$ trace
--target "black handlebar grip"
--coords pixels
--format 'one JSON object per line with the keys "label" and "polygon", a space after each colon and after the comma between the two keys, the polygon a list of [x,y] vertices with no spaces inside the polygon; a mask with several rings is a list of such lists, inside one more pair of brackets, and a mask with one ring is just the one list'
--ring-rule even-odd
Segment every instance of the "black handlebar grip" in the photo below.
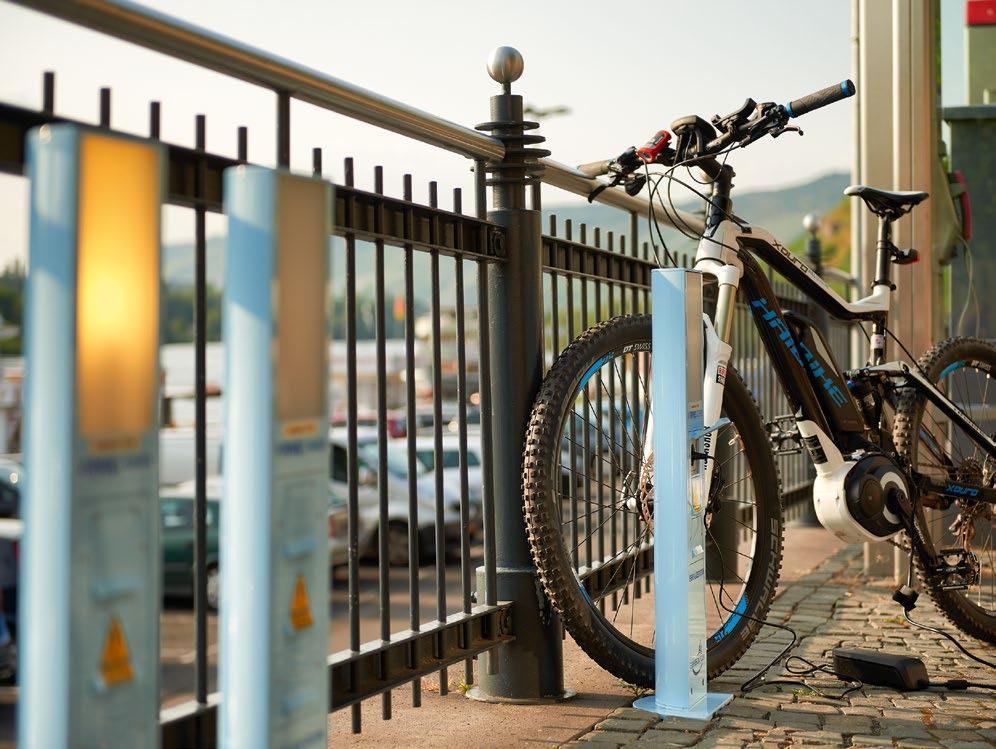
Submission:
{"label": "black handlebar grip", "polygon": [[598,176],[607,174],[609,170],[610,160],[604,160],[580,165],[576,169],[585,175],[593,178]]}
{"label": "black handlebar grip", "polygon": [[797,117],[819,108],[854,95],[856,90],[852,80],[846,80],[841,83],[829,86],[821,90],[795,100],[785,105],[786,112],[792,117]]}

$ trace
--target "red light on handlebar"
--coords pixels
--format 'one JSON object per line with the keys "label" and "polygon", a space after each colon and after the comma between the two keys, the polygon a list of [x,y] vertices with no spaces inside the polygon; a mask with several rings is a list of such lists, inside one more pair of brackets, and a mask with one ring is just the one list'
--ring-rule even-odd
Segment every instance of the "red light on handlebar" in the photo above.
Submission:
{"label": "red light on handlebar", "polygon": [[671,138],[671,134],[666,130],[660,130],[643,146],[636,151],[637,154],[644,163],[653,163],[664,150],[667,146]]}

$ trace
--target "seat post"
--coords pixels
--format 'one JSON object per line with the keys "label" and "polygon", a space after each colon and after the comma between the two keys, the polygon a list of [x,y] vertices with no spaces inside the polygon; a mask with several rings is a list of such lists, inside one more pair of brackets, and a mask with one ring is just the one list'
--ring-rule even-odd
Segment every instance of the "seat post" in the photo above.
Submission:
{"label": "seat post", "polygon": [[891,261],[895,248],[891,240],[893,219],[886,215],[880,215],[876,260],[876,275],[872,285],[881,284],[891,285]]}

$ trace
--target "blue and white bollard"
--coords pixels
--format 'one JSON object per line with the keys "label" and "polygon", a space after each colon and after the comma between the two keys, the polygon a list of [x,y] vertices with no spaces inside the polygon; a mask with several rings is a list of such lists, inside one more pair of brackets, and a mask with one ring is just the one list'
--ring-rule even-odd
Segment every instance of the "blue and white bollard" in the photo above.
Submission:
{"label": "blue and white bollard", "polygon": [[327,516],[329,503],[328,382],[328,249],[331,232],[331,187],[327,182],[257,167],[239,166],[225,172],[225,211],[229,219],[224,308],[225,370],[225,441],[224,494],[221,511],[220,686],[219,745],[233,749],[262,747],[326,748],[327,742],[328,686],[328,600],[329,582]]}
{"label": "blue and white bollard", "polygon": [[670,268],[652,271],[652,301],[654,500],[654,560],[656,652],[656,694],[637,700],[633,706],[665,716],[707,719],[729,701],[732,695],[707,692],[707,650],[705,604],[705,499],[702,495],[703,460],[691,460],[691,449],[698,439],[720,425],[703,426],[703,374],[704,370],[702,273]]}
{"label": "blue and white bollard", "polygon": [[54,125],[32,130],[27,139],[30,190],[30,248],[26,319],[25,479],[21,505],[24,528],[20,579],[18,745],[23,748],[133,746],[159,746],[159,624],[161,577],[158,483],[160,281],[160,228],[164,151],[154,143],[74,126]]}

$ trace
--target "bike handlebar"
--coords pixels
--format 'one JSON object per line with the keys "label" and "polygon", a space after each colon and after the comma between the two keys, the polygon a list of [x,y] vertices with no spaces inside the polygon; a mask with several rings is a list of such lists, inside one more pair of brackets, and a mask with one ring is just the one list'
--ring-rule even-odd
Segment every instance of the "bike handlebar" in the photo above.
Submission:
{"label": "bike handlebar", "polygon": [[797,99],[785,105],[785,109],[789,116],[794,118],[835,102],[839,101],[854,95],[856,90],[853,82],[849,79]]}
{"label": "bike handlebar", "polygon": [[603,175],[608,174],[611,160],[603,160],[599,161],[582,164],[577,167],[578,171],[592,178]]}

